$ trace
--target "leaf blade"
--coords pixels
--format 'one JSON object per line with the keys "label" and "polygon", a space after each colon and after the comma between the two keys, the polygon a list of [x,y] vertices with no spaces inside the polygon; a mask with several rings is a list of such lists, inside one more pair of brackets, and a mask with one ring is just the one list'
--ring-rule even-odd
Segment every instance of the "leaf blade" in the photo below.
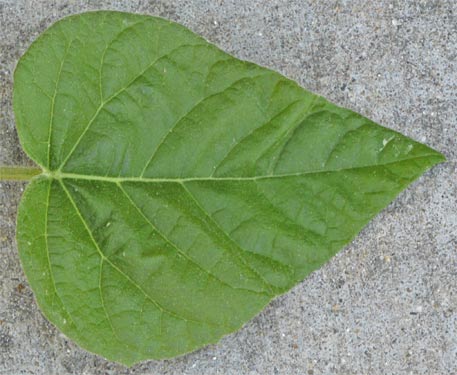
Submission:
{"label": "leaf blade", "polygon": [[[286,291],[329,259],[402,190],[426,170],[444,159],[440,153],[311,93],[276,72],[231,57],[182,26],[157,18],[114,12],[94,12],[66,18],[47,30],[20,61],[15,76],[15,110],[19,135],[25,151],[47,172],[29,185],[20,206],[18,218],[18,244],[24,269],[41,308],[50,321],[86,349],[129,365],[145,359],[174,357],[213,342],[242,326],[276,296]],[[44,77],[34,78],[41,71]]]}

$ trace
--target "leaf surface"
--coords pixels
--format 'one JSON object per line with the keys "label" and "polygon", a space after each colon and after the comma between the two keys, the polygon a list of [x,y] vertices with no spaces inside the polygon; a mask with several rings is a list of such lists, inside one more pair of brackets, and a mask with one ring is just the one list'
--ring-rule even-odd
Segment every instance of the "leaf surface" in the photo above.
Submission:
{"label": "leaf surface", "polygon": [[217,341],[224,335],[234,331],[258,313],[274,297],[285,292],[332,257],[359,232],[364,225],[428,168],[444,160],[442,154],[309,92],[278,73],[232,57],[180,25],[155,17],[104,11],[72,16],[59,21],[42,34],[22,57],[15,72],[14,107],[20,139],[26,152],[44,171],[28,185],[19,209],[17,236],[22,264],[42,311],[49,320],[81,346],[104,357],[130,365],[142,360],[173,357]]}

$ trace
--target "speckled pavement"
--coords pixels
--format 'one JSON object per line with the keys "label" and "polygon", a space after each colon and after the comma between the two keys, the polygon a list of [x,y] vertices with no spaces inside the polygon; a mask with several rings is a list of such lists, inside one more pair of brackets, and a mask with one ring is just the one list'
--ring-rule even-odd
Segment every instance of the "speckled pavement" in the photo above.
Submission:
{"label": "speckled pavement", "polygon": [[383,125],[399,131],[444,153],[449,161],[434,168],[413,184],[367,226],[357,238],[326,265],[282,297],[278,298],[240,331],[224,338],[220,343],[173,360],[144,362],[129,369],[84,351],[67,339],[41,316],[21,268],[14,239],[16,211],[25,183],[0,183],[0,375],[127,374],[283,374],[287,375],[352,374],[457,374],[457,3],[453,0],[381,0],[377,1],[353,0],[260,0],[98,1],[0,0],[0,165],[31,165],[18,144],[11,103],[13,71],[17,60],[39,33],[62,16],[93,9],[115,9],[162,16],[180,22],[237,57],[275,69],[338,104],[355,110]]}

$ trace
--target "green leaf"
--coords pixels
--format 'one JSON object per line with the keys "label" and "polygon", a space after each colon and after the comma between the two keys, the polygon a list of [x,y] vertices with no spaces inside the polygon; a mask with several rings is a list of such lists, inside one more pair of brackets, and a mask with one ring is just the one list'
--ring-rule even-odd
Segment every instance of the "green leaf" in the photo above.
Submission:
{"label": "green leaf", "polygon": [[278,295],[285,292],[332,257],[359,232],[364,225],[428,168],[444,160],[442,154],[309,92],[278,73],[232,57],[180,25],[157,17],[103,11],[67,17],[46,30],[22,57],[15,72],[14,107],[20,139],[26,152],[44,171],[29,184],[19,207],[17,238],[23,267],[44,315],[64,333],[86,349],[129,366],[141,360],[173,357],[218,341],[222,336],[238,329]]}

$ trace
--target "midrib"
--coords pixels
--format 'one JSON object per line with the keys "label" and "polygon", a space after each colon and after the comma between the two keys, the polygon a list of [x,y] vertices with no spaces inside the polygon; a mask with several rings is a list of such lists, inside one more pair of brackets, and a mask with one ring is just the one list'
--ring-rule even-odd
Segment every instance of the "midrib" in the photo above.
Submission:
{"label": "midrib", "polygon": [[409,158],[401,159],[386,163],[371,165],[350,167],[337,169],[319,170],[313,170],[301,172],[269,175],[249,176],[242,176],[238,177],[234,176],[222,177],[211,177],[207,176],[199,177],[186,177],[182,178],[178,177],[156,177],[152,178],[144,177],[127,177],[121,176],[117,177],[81,174],[62,172],[44,172],[43,175],[47,177],[58,179],[69,179],[82,180],[99,181],[115,183],[130,182],[141,182],[160,183],[167,182],[182,183],[196,181],[250,181],[294,177],[298,177],[307,175],[329,173],[335,173],[345,171],[381,167],[395,164],[406,161],[426,158],[432,156],[440,156],[436,154],[427,154]]}

